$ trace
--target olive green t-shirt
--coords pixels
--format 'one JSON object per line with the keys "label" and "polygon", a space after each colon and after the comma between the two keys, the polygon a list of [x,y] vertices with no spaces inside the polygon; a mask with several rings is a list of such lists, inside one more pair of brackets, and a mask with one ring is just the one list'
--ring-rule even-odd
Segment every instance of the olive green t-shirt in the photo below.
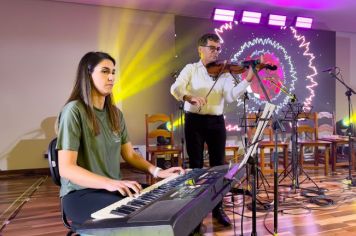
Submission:
{"label": "olive green t-shirt", "polygon": [[[108,112],[105,110],[94,109],[95,115],[97,119],[100,130],[100,134],[95,136],[91,129],[91,124],[87,117],[87,114],[82,103],[78,101],[72,101],[65,105],[61,112],[59,120],[59,127],[57,143],[57,150],[69,150],[78,152],[77,163],[80,166],[96,174],[114,179],[121,179],[120,170],[121,146],[129,141],[127,130],[122,112],[119,110],[120,131],[117,135],[111,130]],[[61,177],[61,185],[60,196],[63,196],[74,190],[84,189],[85,188],[71,182],[67,179]]]}

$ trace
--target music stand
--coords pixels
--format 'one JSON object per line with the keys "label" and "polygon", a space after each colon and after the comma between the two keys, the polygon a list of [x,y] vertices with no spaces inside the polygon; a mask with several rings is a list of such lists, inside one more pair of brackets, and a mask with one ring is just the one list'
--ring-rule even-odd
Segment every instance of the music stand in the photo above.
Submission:
{"label": "music stand", "polygon": [[[291,139],[292,145],[292,158],[291,162],[283,172],[279,176],[285,175],[279,182],[280,183],[284,180],[287,175],[288,177],[292,171],[292,182],[291,186],[293,190],[299,189],[301,184],[305,181],[309,180],[315,185],[319,192],[321,191],[320,187],[313,180],[305,171],[299,164],[298,147],[298,134],[297,130],[298,116],[303,113],[307,115],[311,112],[311,108],[307,111],[303,109],[303,105],[299,103],[291,102],[288,105],[288,109],[283,111],[285,115],[284,120],[292,123]],[[303,181],[299,182],[299,174],[302,173],[307,177]]]}
{"label": "music stand", "polygon": [[[256,127],[257,125],[257,121],[260,116],[260,108],[256,117],[257,118],[249,118],[246,116],[245,101],[244,102],[244,114],[242,118],[241,117],[240,127],[243,127],[244,129],[244,135],[243,146],[245,151],[245,155],[247,153],[248,141],[247,128],[252,127]],[[270,183],[269,185],[268,181],[258,166],[257,168],[258,173],[257,178],[257,186],[258,190],[262,185],[264,188],[264,190],[268,197],[268,193],[266,185],[269,187],[270,187]],[[249,182],[248,175],[249,177],[248,171],[247,169],[246,173],[247,171],[246,181]],[[250,125],[250,121],[248,125],[247,123],[247,120],[253,120],[253,121]],[[250,195],[252,194],[247,190],[247,194]],[[260,185],[259,183],[259,176],[261,180],[261,181]]]}
{"label": "music stand", "polygon": [[263,132],[267,125],[276,107],[274,104],[266,103],[265,107],[262,114],[257,122],[257,126],[255,134],[252,140],[252,142],[238,168],[242,168],[248,164],[250,165],[251,171],[252,193],[251,191],[252,199],[252,230],[251,235],[253,236],[257,235],[256,226],[256,221],[257,217],[256,212],[256,190],[257,162],[257,157],[256,153],[258,146],[259,142],[263,139]]}

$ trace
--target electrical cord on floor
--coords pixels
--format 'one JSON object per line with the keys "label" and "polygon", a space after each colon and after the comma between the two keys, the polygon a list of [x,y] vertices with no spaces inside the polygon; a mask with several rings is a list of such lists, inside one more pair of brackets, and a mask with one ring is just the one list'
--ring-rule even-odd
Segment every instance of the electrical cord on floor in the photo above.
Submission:
{"label": "electrical cord on floor", "polygon": [[241,222],[241,227],[240,232],[241,230],[241,235],[243,235],[243,220],[244,216],[245,204],[245,199],[246,193],[245,195],[246,191],[243,191],[243,202],[242,200],[243,205],[242,209]]}
{"label": "electrical cord on floor", "polygon": [[[236,236],[236,227],[235,218],[235,214],[231,214],[233,215],[233,228],[234,236]],[[234,194],[235,193],[231,193],[232,210],[234,212],[235,207]]]}
{"label": "electrical cord on floor", "polygon": [[[355,200],[355,189],[343,188],[335,190],[329,190],[324,188],[316,187],[311,187],[307,188],[301,188],[300,191],[292,193],[289,191],[285,191],[284,193],[280,193],[281,199],[283,199],[278,210],[278,214],[295,215],[299,215],[310,214],[312,210],[329,210],[331,206],[337,208],[344,203],[346,203]],[[267,220],[271,213],[273,209],[272,203],[268,202],[269,197],[259,196],[260,206],[257,210],[260,212],[265,212],[264,217],[264,227],[271,235],[275,235],[267,226]],[[247,190],[243,190],[243,198],[242,202],[237,205],[233,201],[233,206],[232,213],[237,214],[241,216],[241,235],[243,235],[243,227],[244,217],[251,218],[253,217],[245,215],[245,195]],[[240,213],[235,210],[236,205],[242,207],[242,212]],[[329,180],[325,179],[321,179],[320,182],[328,182]],[[236,235],[236,229],[234,224],[234,235]],[[310,203],[316,205],[315,207],[311,206],[310,207]],[[269,193],[273,193],[273,191],[266,191]],[[340,197],[341,193],[344,196]],[[256,218],[259,218],[263,215],[261,215]]]}
{"label": "electrical cord on floor", "polygon": [[272,235],[274,235],[274,232],[271,231],[266,224],[266,221],[267,217],[272,210],[273,208],[270,209],[270,210],[266,212],[264,219],[263,223],[264,221],[264,226],[267,231]]}
{"label": "electrical cord on floor", "polygon": [[309,199],[309,202],[315,204],[319,206],[330,206],[335,204],[335,203],[332,199],[328,198],[325,196],[316,196],[318,197],[313,197]]}

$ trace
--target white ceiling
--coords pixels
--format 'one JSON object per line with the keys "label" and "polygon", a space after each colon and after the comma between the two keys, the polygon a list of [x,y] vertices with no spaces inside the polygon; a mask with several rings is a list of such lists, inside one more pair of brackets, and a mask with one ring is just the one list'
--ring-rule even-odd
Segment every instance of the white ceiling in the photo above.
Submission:
{"label": "white ceiling", "polygon": [[180,15],[206,18],[210,18],[214,8],[218,7],[223,8],[236,10],[237,14],[241,14],[242,10],[259,11],[263,12],[263,17],[267,17],[269,13],[280,14],[287,15],[288,19],[292,20],[296,15],[311,17],[315,18],[313,28],[331,30],[341,32],[351,32],[356,33],[356,0],[270,0],[47,0],[50,1],[56,1],[95,5],[108,6],[149,11],[170,13]]}

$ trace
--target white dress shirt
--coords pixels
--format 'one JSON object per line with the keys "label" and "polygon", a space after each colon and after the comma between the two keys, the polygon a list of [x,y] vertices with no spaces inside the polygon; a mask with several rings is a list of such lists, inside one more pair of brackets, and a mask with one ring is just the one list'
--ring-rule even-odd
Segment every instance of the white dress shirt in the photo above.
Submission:
{"label": "white dress shirt", "polygon": [[[225,73],[220,75],[215,85],[207,98],[207,103],[200,108],[187,102],[184,105],[184,110],[190,112],[200,114],[219,115],[223,115],[224,103],[225,101],[229,103],[237,100],[250,84],[248,81],[244,80],[235,86],[233,77],[230,73]],[[206,97],[206,96],[213,85],[215,81],[208,73],[206,68],[200,60],[199,62],[186,65],[182,70],[170,90],[171,94],[178,100],[183,101],[183,95],[190,95],[196,97]]]}

